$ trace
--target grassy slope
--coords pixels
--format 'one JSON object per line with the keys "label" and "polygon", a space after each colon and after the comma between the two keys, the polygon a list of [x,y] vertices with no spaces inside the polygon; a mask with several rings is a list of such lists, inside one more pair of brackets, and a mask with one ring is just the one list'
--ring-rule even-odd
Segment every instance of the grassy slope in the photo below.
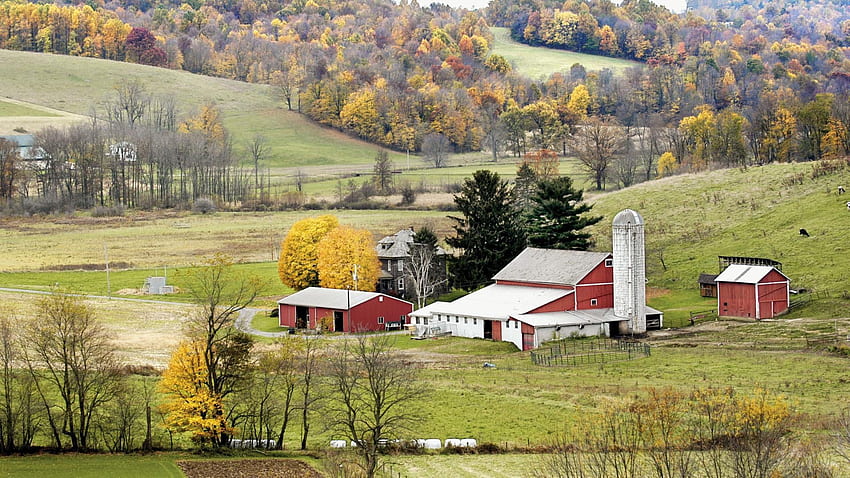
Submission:
{"label": "grassy slope", "polygon": [[546,78],[554,72],[569,72],[570,67],[576,63],[582,64],[588,71],[600,70],[608,67],[616,72],[621,72],[628,68],[641,65],[640,63],[626,60],[579,53],[542,47],[533,47],[519,43],[511,39],[508,28],[491,27],[495,37],[493,52],[506,58],[518,72],[531,78]]}
{"label": "grassy slope", "polygon": [[[235,147],[239,153],[256,133],[261,133],[268,139],[271,150],[270,158],[263,164],[268,167],[284,167],[320,164],[368,164],[373,161],[377,147],[315,124],[296,113],[286,111],[267,85],[252,84],[133,64],[88,58],[0,50],[0,96],[80,114],[90,114],[94,107],[102,117],[104,104],[114,95],[114,87],[131,80],[139,80],[150,93],[157,95],[173,95],[182,114],[192,114],[202,104],[213,102],[222,110],[225,126],[233,133]],[[396,160],[402,156],[392,153]]]}
{"label": "grassy slope", "polygon": [[56,117],[57,115],[48,111],[40,110],[23,105],[6,101],[0,100],[0,117],[25,116],[43,116]]}
{"label": "grassy slope", "polygon": [[[850,183],[850,168],[833,175],[812,179],[812,162],[726,170],[667,178],[596,197],[594,211],[606,217],[594,230],[600,249],[610,249],[610,222],[619,210],[629,207],[640,212],[646,220],[647,265],[651,284],[672,289],[695,289],[698,273],[718,273],[717,255],[765,257],[783,262],[783,272],[792,279],[792,286],[835,292],[850,289],[850,259],[846,233],[850,220],[850,215],[845,204],[847,196],[837,196],[836,185]],[[800,173],[803,177],[803,184],[791,184],[789,179]],[[805,228],[812,236],[807,238],[799,235],[799,228]],[[661,266],[662,257],[667,270]]]}

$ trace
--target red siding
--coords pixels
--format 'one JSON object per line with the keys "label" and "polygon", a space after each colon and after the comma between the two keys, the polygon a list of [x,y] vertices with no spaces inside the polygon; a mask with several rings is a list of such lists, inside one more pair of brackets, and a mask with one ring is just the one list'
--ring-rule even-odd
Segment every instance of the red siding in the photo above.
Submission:
{"label": "red siding", "polygon": [[570,294],[562,298],[558,299],[531,311],[527,313],[560,312],[563,311],[575,310],[575,303],[574,294]]}
{"label": "red siding", "polygon": [[[351,309],[351,323],[349,323],[347,313],[344,318],[346,332],[365,330],[384,330],[386,322],[398,322],[403,315],[406,323],[407,316],[413,309],[412,304],[389,296],[379,296],[360,304]],[[378,317],[384,317],[384,323],[379,325],[378,321]]]}
{"label": "red siding", "polygon": [[[326,316],[333,317],[335,311],[342,312],[343,316],[343,329],[336,332],[372,331],[385,329],[385,324],[389,322],[397,322],[402,319],[406,322],[407,316],[413,309],[412,304],[383,294],[353,307],[350,312],[343,309],[332,309],[314,306],[308,306],[309,321],[308,328],[316,329],[317,320]],[[296,327],[296,305],[279,304],[279,324],[283,327]],[[384,317],[384,323],[378,324],[378,317]]]}
{"label": "red siding", "polygon": [[[605,261],[603,260],[583,278],[579,280],[578,285],[586,284],[613,283],[613,265],[609,267],[605,267]],[[613,257],[609,254],[608,259]]]}
{"label": "red siding", "polygon": [[[576,289],[576,297],[577,305],[576,310],[596,309],[613,307],[613,284],[599,284],[601,285],[583,286],[579,285]],[[592,299],[596,299],[596,305],[591,304]]]}
{"label": "red siding", "polygon": [[[718,302],[718,311],[720,316],[747,317],[759,319],[771,318],[787,310],[789,302],[788,291],[788,279],[778,271],[774,269],[767,274],[758,284],[750,284],[721,282],[717,284]],[[758,311],[756,306],[758,300]]]}
{"label": "red siding", "polygon": [[496,321],[498,320],[492,320],[492,340],[497,341],[502,341],[502,328],[506,322]]}
{"label": "red siding", "polygon": [[755,318],[755,292],[753,284],[744,284],[719,282],[718,284],[718,313],[722,316],[745,317]]}

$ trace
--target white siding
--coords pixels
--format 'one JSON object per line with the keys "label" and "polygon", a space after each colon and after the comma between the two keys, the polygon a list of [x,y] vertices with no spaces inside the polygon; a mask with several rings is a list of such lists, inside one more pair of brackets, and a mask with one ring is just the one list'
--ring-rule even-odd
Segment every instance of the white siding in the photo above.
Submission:
{"label": "white siding", "polygon": [[522,350],[522,341],[521,324],[515,320],[509,320],[509,321],[501,323],[502,329],[502,340],[513,343],[519,350]]}

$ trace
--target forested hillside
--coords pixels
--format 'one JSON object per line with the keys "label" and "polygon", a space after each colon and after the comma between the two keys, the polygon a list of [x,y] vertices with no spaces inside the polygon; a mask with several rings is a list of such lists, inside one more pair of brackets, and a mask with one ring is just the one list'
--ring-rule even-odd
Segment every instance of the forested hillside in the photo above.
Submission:
{"label": "forested hillside", "polygon": [[[221,1],[177,3],[111,2],[106,4],[48,5],[8,0],[0,2],[0,47],[103,58],[156,65],[208,75],[272,85],[279,105],[360,138],[404,152],[420,152],[439,168],[448,152],[491,151],[495,161],[500,154],[576,156],[598,189],[626,186],[659,176],[714,167],[842,157],[850,153],[850,58],[850,16],[838,3],[768,1],[755,6],[703,7],[678,16],[645,0],[615,4],[607,0],[554,2],[494,0],[484,12],[473,12],[404,1],[397,5],[387,0]],[[504,57],[492,53],[493,39],[490,24],[510,27],[514,38],[527,43],[639,60],[639,65],[616,74],[610,70],[591,71],[579,64],[565,65],[545,79],[532,80],[516,73]],[[177,129],[178,121],[156,126]]]}

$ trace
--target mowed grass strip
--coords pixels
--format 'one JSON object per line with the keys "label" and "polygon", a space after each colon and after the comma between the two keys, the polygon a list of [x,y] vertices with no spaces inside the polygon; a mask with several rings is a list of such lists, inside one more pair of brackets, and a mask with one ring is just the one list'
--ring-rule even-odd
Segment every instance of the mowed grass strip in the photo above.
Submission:
{"label": "mowed grass strip", "polygon": [[0,457],[0,476],[22,478],[64,477],[85,478],[100,478],[104,477],[119,478],[155,477],[160,478],[181,478],[185,476],[174,463],[180,455],[169,453],[167,454],[133,455],[117,454],[48,454],[18,457]]}
{"label": "mowed grass strip", "polygon": [[40,109],[32,108],[22,104],[1,100],[0,101],[0,117],[10,117],[33,116],[55,117],[60,116],[54,113]]}
{"label": "mowed grass strip", "polygon": [[510,32],[508,28],[500,27],[491,27],[495,40],[491,51],[506,58],[514,67],[517,72],[533,79],[547,78],[552,74],[558,72],[569,72],[571,66],[577,63],[583,65],[587,71],[595,71],[607,68],[612,70],[616,73],[622,73],[625,69],[633,67],[641,67],[640,63],[627,60],[567,51],[542,47],[535,47],[519,43],[510,38]]}

